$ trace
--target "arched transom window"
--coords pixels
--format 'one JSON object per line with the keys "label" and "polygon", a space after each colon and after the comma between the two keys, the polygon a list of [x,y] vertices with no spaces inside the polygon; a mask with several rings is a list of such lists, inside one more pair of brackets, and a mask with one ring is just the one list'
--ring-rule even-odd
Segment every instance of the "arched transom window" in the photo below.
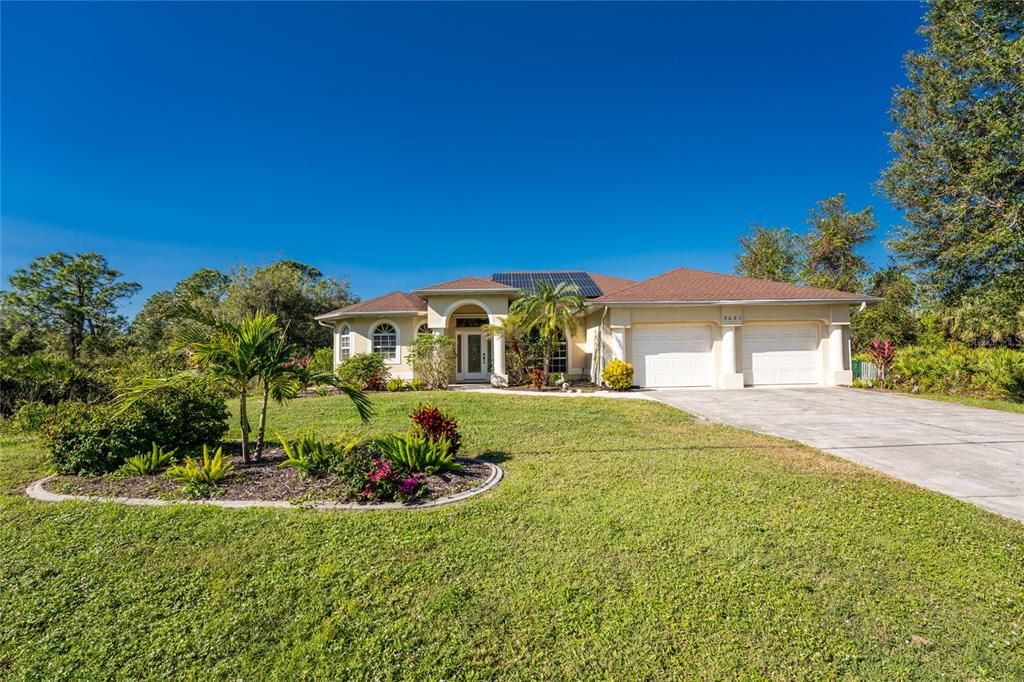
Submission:
{"label": "arched transom window", "polygon": [[398,336],[396,328],[391,323],[385,322],[381,322],[374,327],[371,335],[372,347],[372,353],[379,354],[387,360],[397,360]]}
{"label": "arched transom window", "polygon": [[343,324],[339,333],[339,361],[346,361],[351,355],[351,330],[348,324]]}
{"label": "arched transom window", "polygon": [[423,323],[418,326],[417,332],[417,336],[423,335],[427,335],[431,333],[427,323]]}

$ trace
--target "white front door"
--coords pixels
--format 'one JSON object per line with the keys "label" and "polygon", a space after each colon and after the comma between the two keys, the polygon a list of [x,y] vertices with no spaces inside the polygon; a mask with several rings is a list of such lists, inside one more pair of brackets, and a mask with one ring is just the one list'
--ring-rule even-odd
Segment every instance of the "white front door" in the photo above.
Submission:
{"label": "white front door", "polygon": [[634,379],[636,384],[643,387],[710,386],[712,382],[713,360],[711,352],[712,347],[710,327],[706,325],[634,327],[632,331],[632,355],[635,374]]}
{"label": "white front door", "polygon": [[489,377],[487,357],[487,339],[485,334],[478,330],[457,331],[457,354],[456,381],[487,381]]}
{"label": "white front door", "polygon": [[791,325],[748,325],[743,327],[739,337],[742,348],[744,383],[750,385],[821,384],[819,332],[816,324],[795,324]]}

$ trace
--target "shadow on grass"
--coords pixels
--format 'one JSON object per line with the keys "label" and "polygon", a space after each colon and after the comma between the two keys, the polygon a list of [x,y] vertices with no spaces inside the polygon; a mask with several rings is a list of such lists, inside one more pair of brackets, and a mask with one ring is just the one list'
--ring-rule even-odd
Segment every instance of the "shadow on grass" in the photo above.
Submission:
{"label": "shadow on grass", "polygon": [[[512,459],[512,455],[509,453],[501,451],[487,451],[477,456],[476,459],[494,464],[499,464]],[[536,453],[520,453],[523,454],[538,454]]]}

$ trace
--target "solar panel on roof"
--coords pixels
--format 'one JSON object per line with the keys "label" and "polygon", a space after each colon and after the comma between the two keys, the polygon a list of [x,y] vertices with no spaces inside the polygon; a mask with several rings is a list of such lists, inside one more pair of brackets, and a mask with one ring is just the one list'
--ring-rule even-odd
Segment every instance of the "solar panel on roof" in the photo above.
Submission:
{"label": "solar panel on roof", "polygon": [[578,286],[582,295],[587,298],[594,298],[602,295],[602,291],[593,280],[588,273],[580,271],[547,271],[545,272],[514,272],[496,273],[491,276],[492,281],[514,287],[521,290],[533,290],[535,282],[540,281],[548,284],[553,287],[562,282]]}

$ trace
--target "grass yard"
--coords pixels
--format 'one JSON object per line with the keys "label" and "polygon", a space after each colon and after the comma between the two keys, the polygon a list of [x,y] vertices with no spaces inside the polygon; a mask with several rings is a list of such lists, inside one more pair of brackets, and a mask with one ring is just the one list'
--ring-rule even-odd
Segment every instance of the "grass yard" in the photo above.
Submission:
{"label": "grass yard", "polygon": [[940,394],[905,394],[905,395],[938,401],[996,410],[1001,411],[1024,414],[1024,402],[1002,399],[986,398],[971,396]]}
{"label": "grass yard", "polygon": [[940,495],[902,484],[805,447],[727,427],[699,424],[668,406],[645,401],[407,393],[376,396],[378,416],[367,428],[359,425],[347,400],[311,398],[272,410],[271,432],[374,433],[407,428],[406,414],[424,398],[452,408],[463,421],[465,454],[499,458],[508,475],[496,490],[458,505],[417,512],[323,513],[301,510],[233,510],[195,507],[137,508],[91,503],[44,504],[16,496],[23,486],[46,471],[37,449],[23,438],[0,442],[0,679],[595,679],[763,678],[788,679],[1023,679],[1024,670],[1024,526]]}

